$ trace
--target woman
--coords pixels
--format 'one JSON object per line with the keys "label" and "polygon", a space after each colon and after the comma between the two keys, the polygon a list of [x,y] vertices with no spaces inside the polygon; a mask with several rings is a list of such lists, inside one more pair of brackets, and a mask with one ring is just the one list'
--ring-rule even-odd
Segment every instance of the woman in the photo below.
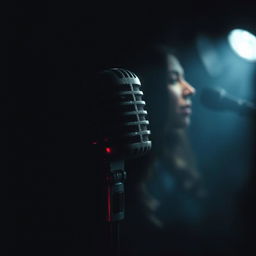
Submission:
{"label": "woman", "polygon": [[[192,112],[192,97],[196,92],[195,88],[186,81],[184,75],[184,71],[177,57],[167,48],[162,46],[157,46],[144,51],[137,59],[136,67],[130,67],[139,77],[143,87],[144,97],[147,104],[148,116],[150,123],[152,146],[152,151],[142,159],[130,161],[127,166],[128,173],[127,184],[127,216],[124,224],[128,230],[125,235],[129,240],[129,236],[134,238],[134,248],[137,243],[137,253],[143,256],[143,251],[147,256],[150,251],[155,250],[156,255],[161,252],[179,252],[179,246],[175,249],[176,244],[170,247],[170,237],[179,237],[179,232],[184,239],[184,232],[180,231],[186,229],[190,224],[194,225],[195,220],[191,220],[190,208],[191,204],[195,215],[193,218],[198,218],[195,213],[196,209],[191,202],[204,194],[201,184],[201,180],[187,136],[186,130],[189,126]],[[137,229],[131,230],[130,221],[139,222]],[[156,235],[153,243],[148,242]]]}

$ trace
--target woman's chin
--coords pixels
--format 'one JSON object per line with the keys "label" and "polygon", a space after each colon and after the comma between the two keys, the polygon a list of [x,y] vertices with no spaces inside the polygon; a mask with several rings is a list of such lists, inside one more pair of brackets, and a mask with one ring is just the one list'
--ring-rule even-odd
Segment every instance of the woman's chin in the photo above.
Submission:
{"label": "woman's chin", "polygon": [[186,117],[182,117],[177,124],[177,128],[183,129],[187,128],[190,124],[191,123],[190,116],[184,116]]}

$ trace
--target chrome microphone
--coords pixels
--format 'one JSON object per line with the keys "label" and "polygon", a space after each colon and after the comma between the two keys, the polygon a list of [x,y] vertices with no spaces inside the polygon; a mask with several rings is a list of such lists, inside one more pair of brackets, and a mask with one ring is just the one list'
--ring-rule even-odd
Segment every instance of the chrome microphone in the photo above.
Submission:
{"label": "chrome microphone", "polygon": [[144,93],[141,90],[141,84],[139,78],[131,71],[121,68],[112,68],[101,71],[98,77],[97,88],[97,93],[99,96],[99,101],[97,105],[96,118],[95,126],[97,131],[96,139],[93,143],[98,145],[103,153],[110,159],[123,159],[132,158],[144,155],[146,153],[151,149],[151,145],[149,125],[149,121],[147,119],[147,111],[144,109],[146,105],[142,98]]}

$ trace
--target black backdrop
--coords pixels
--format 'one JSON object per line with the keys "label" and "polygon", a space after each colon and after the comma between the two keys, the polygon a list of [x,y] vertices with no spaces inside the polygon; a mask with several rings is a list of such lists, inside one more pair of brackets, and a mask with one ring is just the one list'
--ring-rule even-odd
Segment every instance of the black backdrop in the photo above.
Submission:
{"label": "black backdrop", "polygon": [[[9,216],[8,240],[9,254],[26,253],[26,255],[85,255],[90,248],[96,249],[100,239],[96,223],[98,217],[94,211],[98,206],[92,197],[99,194],[100,182],[95,175],[98,167],[91,155],[89,144],[92,129],[89,116],[93,114],[94,95],[91,95],[94,72],[105,67],[122,66],[132,56],[134,50],[154,42],[164,42],[184,46],[189,45],[194,39],[197,33],[206,31],[213,35],[225,32],[228,26],[240,21],[251,26],[255,24],[253,3],[249,1],[233,2],[233,6],[218,2],[193,3],[179,4],[171,1],[168,5],[123,3],[118,5],[107,3],[95,3],[92,7],[81,2],[60,3],[53,1],[43,5],[36,3],[21,3],[17,1],[10,4],[8,11],[8,28],[9,80],[7,109],[9,122],[9,159],[8,186],[10,207],[8,212]],[[252,183],[248,198],[253,198],[254,193],[253,189],[255,182]]]}

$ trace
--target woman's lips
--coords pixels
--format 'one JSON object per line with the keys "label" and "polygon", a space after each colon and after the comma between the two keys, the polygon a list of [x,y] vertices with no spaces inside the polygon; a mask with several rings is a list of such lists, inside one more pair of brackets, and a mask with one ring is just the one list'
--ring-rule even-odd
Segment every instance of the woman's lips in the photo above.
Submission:
{"label": "woman's lips", "polygon": [[192,111],[191,106],[183,106],[185,107],[181,107],[181,113],[185,115],[191,115],[192,113]]}

